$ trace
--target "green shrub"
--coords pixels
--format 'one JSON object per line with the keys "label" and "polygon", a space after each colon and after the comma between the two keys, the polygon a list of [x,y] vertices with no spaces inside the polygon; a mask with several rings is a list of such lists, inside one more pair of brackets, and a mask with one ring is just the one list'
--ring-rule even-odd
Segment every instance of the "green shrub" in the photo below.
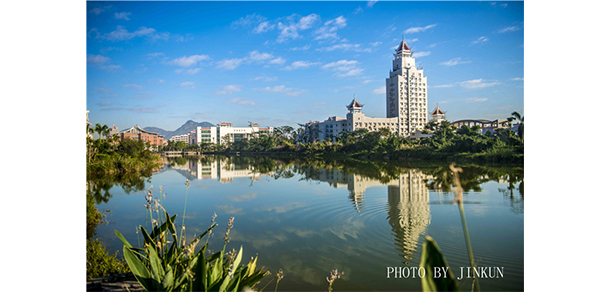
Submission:
{"label": "green shrub", "polygon": [[[217,225],[213,220],[212,224],[207,230],[187,244],[184,224],[183,220],[179,237],[174,222],[176,215],[170,217],[157,200],[152,198],[152,189],[149,189],[146,198],[151,221],[151,229],[150,234],[143,226],[139,227],[144,239],[144,248],[133,247],[124,237],[121,233],[115,230],[117,237],[124,243],[123,252],[127,264],[140,284],[148,291],[240,291],[253,287],[270,273],[257,268],[257,257],[252,259],[245,265],[240,265],[243,251],[241,247],[238,252],[225,252],[234,218],[230,218],[225,236],[225,243],[222,250],[206,257],[208,249],[208,242],[211,232]],[[202,247],[196,250],[199,244],[206,234],[209,234]],[[153,216],[153,208],[157,215],[157,220]],[[187,179],[187,194],[190,183]],[[184,212],[186,213],[186,199]]]}
{"label": "green shrub", "polygon": [[98,239],[93,240],[88,238],[87,243],[87,278],[89,279],[130,272],[129,268],[125,262],[116,258],[117,252],[111,256],[108,251]]}

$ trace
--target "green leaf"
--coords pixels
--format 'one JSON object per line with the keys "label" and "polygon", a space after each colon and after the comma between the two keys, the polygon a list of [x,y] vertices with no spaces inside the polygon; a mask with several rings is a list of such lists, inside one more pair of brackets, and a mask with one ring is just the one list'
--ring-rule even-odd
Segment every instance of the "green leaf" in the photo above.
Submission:
{"label": "green leaf", "polygon": [[157,254],[156,247],[152,246],[149,245],[147,249],[148,249],[149,257],[151,265],[152,274],[152,278],[158,283],[161,283],[161,276],[166,274],[165,273],[162,266],[161,261]]}
{"label": "green leaf", "polygon": [[152,280],[150,277],[150,272],[139,259],[128,247],[124,246],[123,251],[125,259],[131,271],[134,275],[138,281],[145,289],[149,291],[153,290],[152,284]]}
{"label": "green leaf", "polygon": [[[422,288],[423,291],[460,291],[458,284],[453,274],[449,268],[448,264],[435,241],[430,237],[426,235],[426,240],[423,246],[420,267],[425,268],[425,277],[421,278]],[[448,278],[442,277],[434,278],[434,267],[443,267],[447,268],[447,271]]]}
{"label": "green leaf", "polygon": [[239,251],[237,255],[233,264],[233,271],[236,271],[240,263],[242,258],[243,246],[241,246]]}
{"label": "green leaf", "polygon": [[194,245],[198,243],[198,239],[199,240],[203,237],[215,227],[218,225],[216,224],[213,225],[207,229],[207,230],[197,237],[193,239],[193,241],[188,245],[187,249],[189,249]]}
{"label": "green leaf", "polygon": [[144,228],[145,227],[140,226],[140,229],[144,238],[145,243],[155,246],[156,244],[151,237]]}
{"label": "green leaf", "polygon": [[173,291],[174,289],[174,278],[173,271],[171,267],[169,267],[167,272],[164,276],[163,278],[162,285],[164,291]]}
{"label": "green leaf", "polygon": [[170,218],[168,213],[166,211],[165,213],[166,219],[166,223],[169,222],[171,223],[168,226],[169,230],[172,235],[174,242],[177,242],[177,235],[174,223],[173,224],[174,219],[175,221],[176,215]]}
{"label": "green leaf", "polygon": [[173,221],[176,217],[177,215],[172,216],[171,221],[167,221],[167,212],[166,215],[166,222],[161,225],[160,227],[156,227],[154,228],[152,234],[151,232],[151,237],[154,238],[158,236],[168,228],[168,222],[171,222],[171,225],[173,225]]}
{"label": "green leaf", "polygon": [[131,245],[124,237],[119,231],[115,230],[114,231],[114,232],[117,236],[123,243],[126,246],[131,248],[132,247]]}
{"label": "green leaf", "polygon": [[225,275],[224,282],[223,280],[222,284],[219,289],[220,292],[225,292],[227,289],[227,287],[230,281],[231,281],[231,278],[228,274],[226,277]]}

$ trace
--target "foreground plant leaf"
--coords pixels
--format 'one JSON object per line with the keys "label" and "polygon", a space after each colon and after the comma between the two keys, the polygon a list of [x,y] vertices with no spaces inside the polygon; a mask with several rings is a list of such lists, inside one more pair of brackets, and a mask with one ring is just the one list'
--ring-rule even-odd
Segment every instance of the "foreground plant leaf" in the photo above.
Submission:
{"label": "foreground plant leaf", "polygon": [[130,269],[140,284],[148,291],[154,290],[151,277],[149,271],[139,259],[128,247],[124,246],[123,251],[125,258],[126,262],[127,262]]}
{"label": "foreground plant leaf", "polygon": [[[423,245],[420,267],[425,268],[425,277],[421,277],[422,289],[424,291],[460,291],[459,287],[455,278],[449,267],[447,262],[435,241],[430,237],[426,235],[426,240]],[[434,278],[434,267],[447,267],[447,278],[444,277]]]}

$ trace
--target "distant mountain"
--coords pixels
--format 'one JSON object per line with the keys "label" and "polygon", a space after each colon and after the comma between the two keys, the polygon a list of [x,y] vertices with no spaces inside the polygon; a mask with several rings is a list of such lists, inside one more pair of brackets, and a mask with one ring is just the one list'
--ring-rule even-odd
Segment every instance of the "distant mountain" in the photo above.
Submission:
{"label": "distant mountain", "polygon": [[204,128],[217,126],[209,122],[204,122],[198,123],[194,121],[190,120],[174,131],[167,131],[163,129],[155,127],[147,127],[143,128],[144,130],[156,133],[163,135],[166,140],[174,136],[186,134],[190,132],[198,127],[202,127]]}

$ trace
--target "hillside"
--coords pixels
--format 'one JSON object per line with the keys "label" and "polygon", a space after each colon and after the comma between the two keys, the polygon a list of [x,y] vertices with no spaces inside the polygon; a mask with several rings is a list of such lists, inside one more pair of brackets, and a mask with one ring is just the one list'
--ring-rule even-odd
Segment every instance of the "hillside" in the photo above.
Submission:
{"label": "hillside", "polygon": [[174,131],[168,131],[160,128],[154,127],[144,127],[143,129],[151,132],[158,133],[164,136],[164,139],[168,140],[171,137],[179,135],[186,134],[190,132],[198,127],[212,127],[216,125],[209,122],[204,122],[198,123],[194,121],[190,120]]}

